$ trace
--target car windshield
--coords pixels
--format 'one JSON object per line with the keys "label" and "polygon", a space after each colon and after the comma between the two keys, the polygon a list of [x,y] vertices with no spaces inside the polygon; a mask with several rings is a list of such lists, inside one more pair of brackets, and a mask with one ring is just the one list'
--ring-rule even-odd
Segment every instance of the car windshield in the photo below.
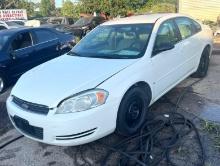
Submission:
{"label": "car windshield", "polygon": [[96,28],[83,38],[69,53],[69,55],[87,57],[94,58],[98,58],[121,59],[133,59],[138,58],[143,56],[147,47],[150,36],[153,28],[153,24],[128,24],[124,25],[108,25],[100,26]]}
{"label": "car windshield", "polygon": [[92,18],[90,17],[85,17],[81,18],[77,21],[76,21],[74,25],[79,26],[83,26],[89,23],[90,23],[90,22]]}
{"label": "car windshield", "polygon": [[1,33],[0,42],[0,50],[1,52],[3,48],[8,40],[9,36],[10,35],[2,35]]}

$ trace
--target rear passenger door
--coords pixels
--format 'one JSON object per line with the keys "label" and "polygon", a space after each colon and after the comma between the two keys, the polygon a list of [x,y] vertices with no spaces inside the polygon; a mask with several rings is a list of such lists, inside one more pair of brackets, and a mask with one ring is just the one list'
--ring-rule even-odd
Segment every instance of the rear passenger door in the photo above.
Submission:
{"label": "rear passenger door", "polygon": [[183,67],[186,72],[185,74],[190,74],[191,71],[197,66],[198,58],[199,56],[200,58],[201,51],[202,50],[198,49],[202,43],[201,43],[199,38],[198,37],[197,33],[198,33],[202,30],[199,28],[199,24],[190,19],[186,17],[179,17],[181,18],[176,18],[175,21],[177,25],[181,36],[181,40],[180,44],[181,44],[183,48],[181,52],[180,51],[182,58],[183,56]]}
{"label": "rear passenger door", "polygon": [[33,32],[35,41],[34,42],[34,52],[36,60],[36,65],[40,64],[56,57],[60,55],[59,42],[58,37],[57,39],[57,34],[52,31],[45,29],[35,29]]}

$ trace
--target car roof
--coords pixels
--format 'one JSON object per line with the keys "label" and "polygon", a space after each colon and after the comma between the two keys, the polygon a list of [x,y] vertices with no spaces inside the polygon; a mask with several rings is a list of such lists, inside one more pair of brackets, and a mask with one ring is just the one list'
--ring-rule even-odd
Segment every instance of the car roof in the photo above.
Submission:
{"label": "car roof", "polygon": [[0,31],[0,36],[3,35],[12,35],[17,33],[20,32],[27,30],[38,29],[50,29],[52,28],[42,27],[23,27],[19,28],[15,28],[3,30]]}
{"label": "car roof", "polygon": [[169,18],[181,16],[185,16],[185,15],[173,13],[160,13],[158,14],[150,14],[140,15],[128,17],[115,19],[104,23],[101,25],[107,25],[124,24],[130,24],[147,23],[155,23],[158,19],[165,18]]}

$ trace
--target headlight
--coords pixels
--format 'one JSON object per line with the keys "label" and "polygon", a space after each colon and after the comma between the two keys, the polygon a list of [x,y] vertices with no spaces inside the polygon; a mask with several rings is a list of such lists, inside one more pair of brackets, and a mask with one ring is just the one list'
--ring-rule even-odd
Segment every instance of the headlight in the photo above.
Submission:
{"label": "headlight", "polygon": [[77,112],[83,111],[99,106],[104,104],[105,103],[108,96],[108,92],[104,90],[96,89],[94,90],[87,91],[85,92],[80,94],[69,98],[63,101],[58,107],[56,114],[61,114]]}

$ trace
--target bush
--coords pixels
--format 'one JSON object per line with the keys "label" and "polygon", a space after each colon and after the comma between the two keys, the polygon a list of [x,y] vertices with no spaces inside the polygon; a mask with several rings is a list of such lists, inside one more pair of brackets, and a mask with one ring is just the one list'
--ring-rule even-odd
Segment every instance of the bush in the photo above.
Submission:
{"label": "bush", "polygon": [[144,7],[139,10],[138,9],[138,14],[153,13],[172,13],[176,12],[176,8],[175,4],[163,3],[159,3],[161,4],[156,4],[151,6],[149,5],[144,6]]}

